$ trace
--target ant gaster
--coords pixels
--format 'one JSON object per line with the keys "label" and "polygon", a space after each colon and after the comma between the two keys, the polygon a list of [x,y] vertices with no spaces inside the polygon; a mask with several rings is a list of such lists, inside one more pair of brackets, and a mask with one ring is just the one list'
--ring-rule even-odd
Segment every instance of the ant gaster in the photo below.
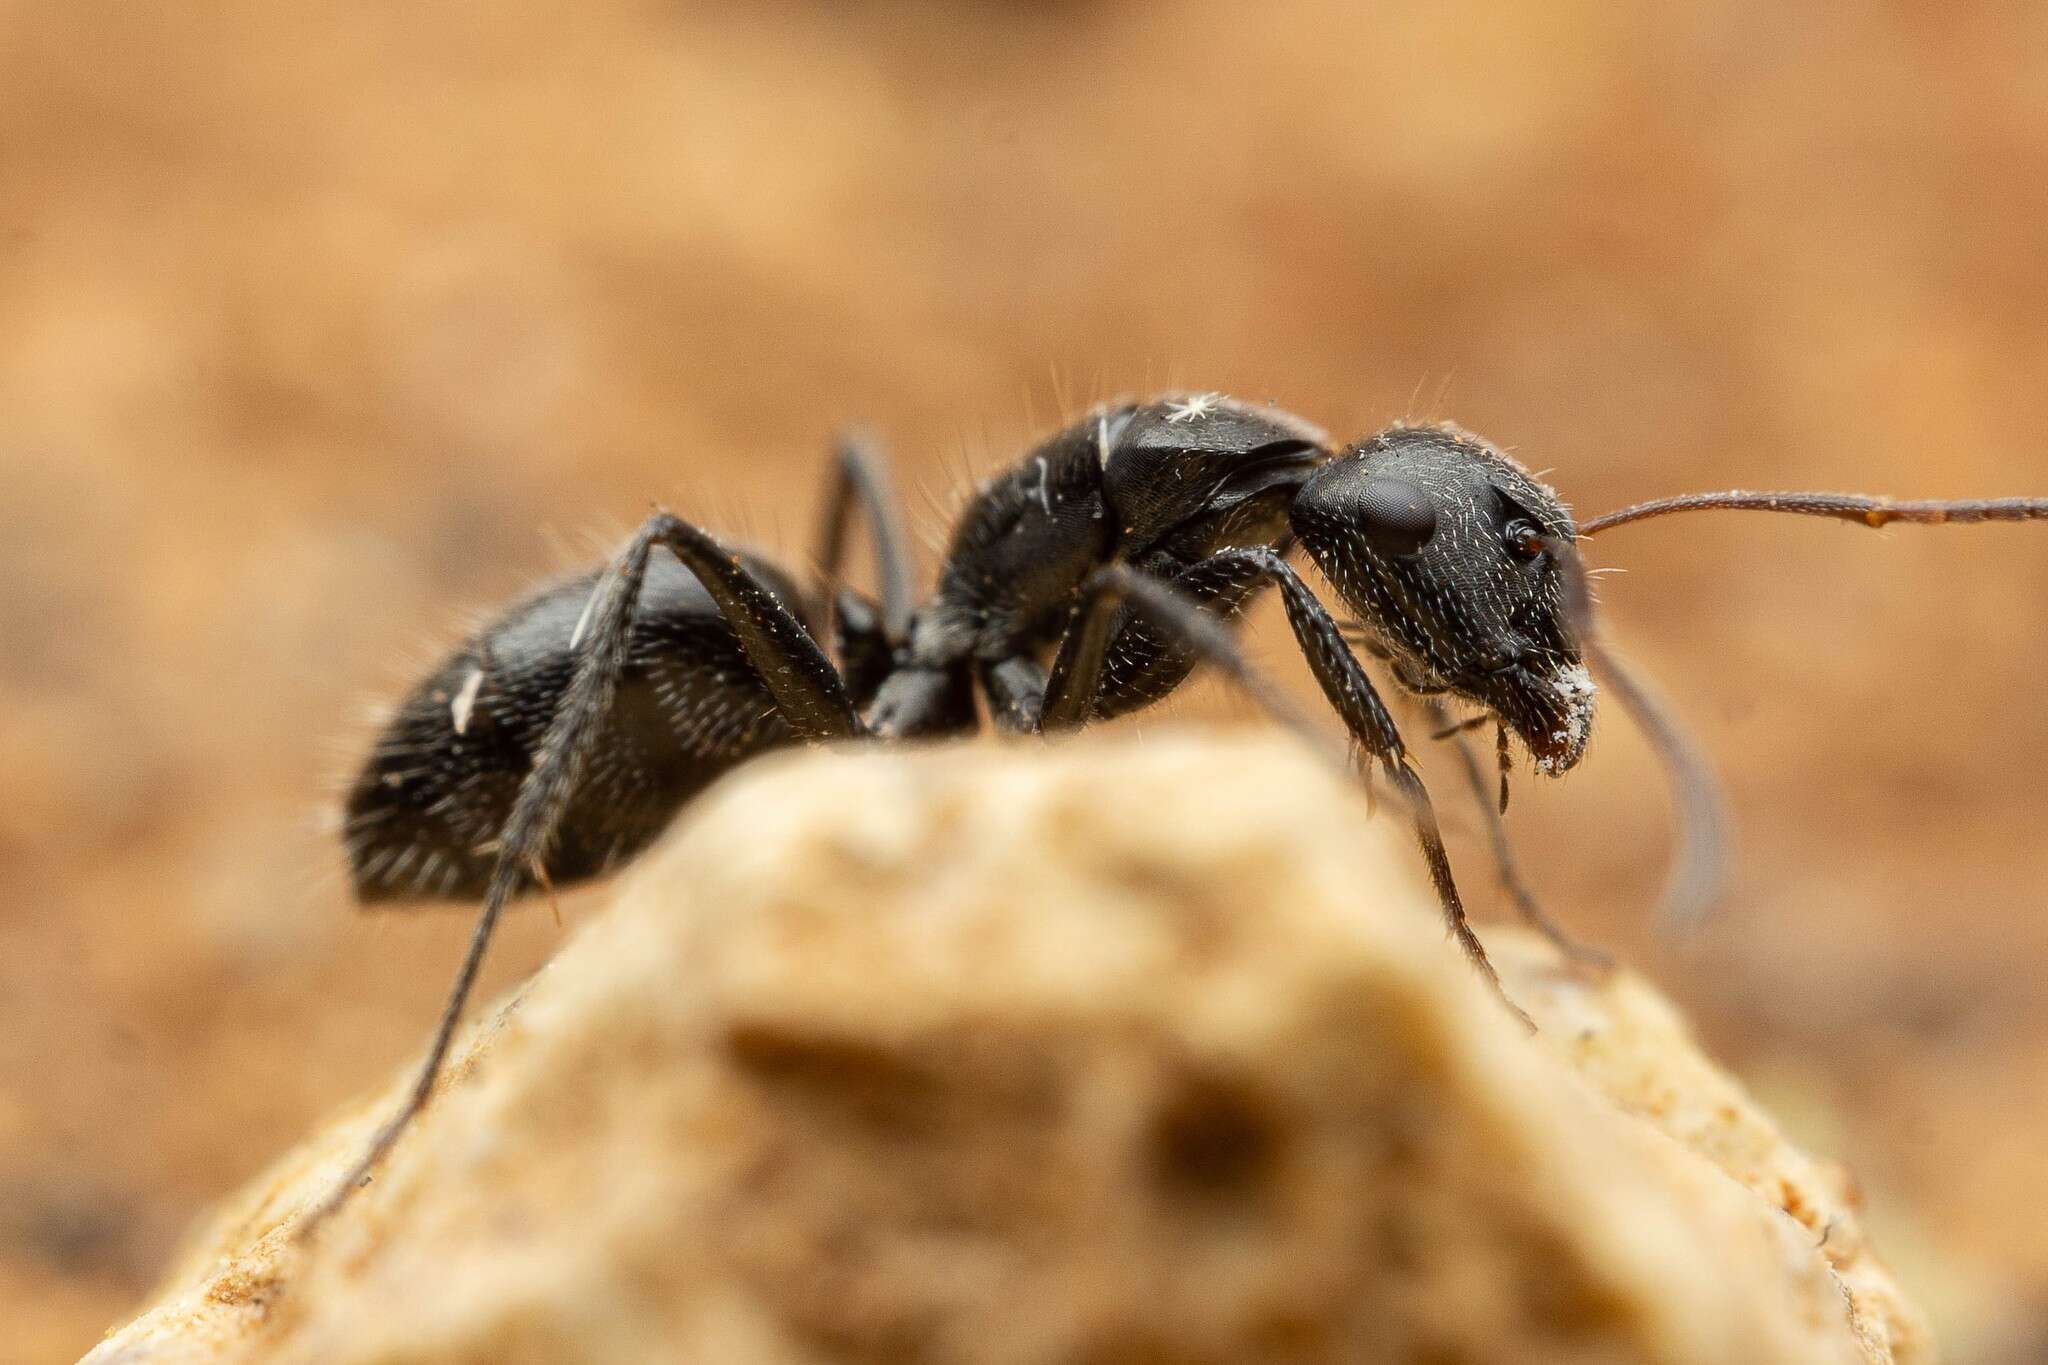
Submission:
{"label": "ant gaster", "polygon": [[[819,541],[819,578],[808,593],[765,558],[729,551],[705,531],[664,511],[652,515],[609,568],[548,587],[484,628],[400,705],[347,798],[345,824],[354,887],[363,901],[419,895],[483,901],[483,911],[413,1088],[335,1193],[301,1226],[308,1231],[361,1184],[428,1100],[502,908],[523,892],[597,874],[642,850],[691,796],[754,754],[800,741],[971,734],[979,726],[977,700],[1000,730],[1043,733],[1135,711],[1173,692],[1201,660],[1219,667],[1280,719],[1307,728],[1294,706],[1243,661],[1225,625],[1271,585],[1324,695],[1413,824],[1451,933],[1497,992],[1499,983],[1465,917],[1430,801],[1393,719],[1349,643],[1357,641],[1426,705],[1482,801],[1502,878],[1523,913],[1573,955],[1591,957],[1550,924],[1520,882],[1501,829],[1513,735],[1546,775],[1573,768],[1589,739],[1595,695],[1589,660],[1644,728],[1671,772],[1685,835],[1666,906],[1695,912],[1719,883],[1720,811],[1704,766],[1659,703],[1600,645],[1576,542],[1595,531],[1664,513],[1715,508],[1783,511],[1883,523],[2048,519],[2048,499],[1908,503],[1848,494],[1712,493],[1639,504],[1577,527],[1556,494],[1487,442],[1448,426],[1397,426],[1334,454],[1320,431],[1285,413],[1207,394],[1100,407],[979,488],[957,521],[932,598],[914,603],[900,522],[880,464],[852,442],[840,448]],[[854,513],[867,517],[878,567],[879,601],[838,587]],[[1497,807],[1462,733],[1480,724],[1494,727],[1501,775]],[[1340,622],[1286,560],[1298,539],[1352,616]],[[1445,700],[1478,709],[1454,721]]]}

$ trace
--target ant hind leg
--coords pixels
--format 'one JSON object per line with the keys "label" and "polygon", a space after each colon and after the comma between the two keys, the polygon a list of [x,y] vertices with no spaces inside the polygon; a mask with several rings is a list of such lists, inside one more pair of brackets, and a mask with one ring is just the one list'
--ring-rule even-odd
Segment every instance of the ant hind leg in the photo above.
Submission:
{"label": "ant hind leg", "polygon": [[595,747],[625,668],[637,600],[654,546],[665,546],[695,574],[717,605],[792,729],[802,738],[816,740],[858,735],[861,726],[838,674],[802,624],[741,562],[706,533],[664,511],[648,520],[596,586],[569,642],[577,664],[504,825],[478,920],[428,1049],[406,1098],[331,1194],[302,1221],[296,1235],[305,1239],[368,1178],[428,1103],[503,910],[537,871],[543,873],[548,852]]}

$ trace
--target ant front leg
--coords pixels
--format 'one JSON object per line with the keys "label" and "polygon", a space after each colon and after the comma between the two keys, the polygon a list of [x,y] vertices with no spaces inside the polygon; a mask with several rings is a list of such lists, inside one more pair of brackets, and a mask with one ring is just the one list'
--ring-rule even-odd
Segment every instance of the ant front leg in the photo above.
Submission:
{"label": "ant front leg", "polygon": [[1447,925],[1470,961],[1512,1013],[1527,1027],[1534,1024],[1507,996],[1483,946],[1467,920],[1428,792],[1409,760],[1407,748],[1386,706],[1343,638],[1342,628],[1291,566],[1272,550],[1250,548],[1222,551],[1216,558],[1254,564],[1279,588],[1290,626],[1323,693],[1362,750],[1380,765],[1391,785],[1407,806]]}
{"label": "ant front leg", "polygon": [[[1447,926],[1472,964],[1506,1007],[1523,1024],[1533,1030],[1533,1021],[1508,997],[1483,947],[1466,918],[1426,788],[1408,761],[1406,746],[1374,687],[1342,640],[1338,625],[1280,554],[1266,548],[1223,550],[1206,562],[1212,572],[1246,573],[1278,584],[1294,632],[1323,691],[1358,745],[1380,764],[1411,817]],[[1322,744],[1313,727],[1275,686],[1248,665],[1228,627],[1169,585],[1123,565],[1111,565],[1091,578],[1084,598],[1083,617],[1106,613],[1125,599],[1163,629],[1173,632],[1195,656],[1220,667],[1265,709],[1321,750]],[[1075,653],[1092,657],[1094,648],[1077,644]]]}
{"label": "ant front leg", "polygon": [[573,678],[563,694],[500,835],[482,910],[419,1072],[405,1099],[331,1195],[302,1222],[298,1235],[307,1237],[364,1182],[428,1103],[502,912],[530,879],[545,885],[547,853],[588,763],[618,688],[628,655],[634,610],[654,547],[665,546],[694,574],[712,598],[791,729],[802,739],[825,740],[859,735],[860,723],[837,672],[801,622],[739,560],[703,531],[665,512],[650,517],[593,591],[569,643],[577,658]]}

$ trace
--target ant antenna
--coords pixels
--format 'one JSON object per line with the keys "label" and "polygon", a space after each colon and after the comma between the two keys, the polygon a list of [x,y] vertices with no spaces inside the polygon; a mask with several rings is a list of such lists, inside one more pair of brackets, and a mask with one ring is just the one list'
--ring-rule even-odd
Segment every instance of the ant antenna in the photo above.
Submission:
{"label": "ant antenna", "polygon": [[[1556,539],[1547,543],[1566,570],[1567,606],[1587,652],[1607,675],[1614,692],[1655,747],[1665,765],[1681,815],[1680,847],[1663,907],[1668,922],[1683,926],[1697,919],[1718,894],[1725,879],[1728,839],[1723,804],[1710,772],[1666,706],[1615,660],[1594,630],[1586,569],[1571,546]],[[1579,529],[1581,539],[1622,525],[1680,512],[1712,510],[1746,510],[1830,518],[1876,528],[1898,523],[1932,525],[2048,520],[2048,498],[2010,497],[1975,500],[1902,500],[1879,496],[1832,492],[1730,490],[1680,495],[1633,504],[1585,522]]]}
{"label": "ant antenna", "polygon": [[1894,521],[1912,524],[1957,524],[2048,519],[2048,499],[2015,497],[1980,500],[1899,500],[1878,496],[1822,492],[1756,492],[1732,490],[1723,492],[1688,494],[1633,504],[1588,521],[1578,529],[1582,538],[1613,527],[1677,512],[1701,510],[1751,510],[1833,518],[1880,528]]}
{"label": "ant antenna", "polygon": [[1651,745],[1667,775],[1677,822],[1677,845],[1658,911],[1665,926],[1682,933],[1696,927],[1725,891],[1732,839],[1724,800],[1712,770],[1668,705],[1607,648],[1597,628],[1588,573],[1573,544],[1558,537],[1544,537],[1544,544],[1563,570],[1566,615],[1584,654]]}

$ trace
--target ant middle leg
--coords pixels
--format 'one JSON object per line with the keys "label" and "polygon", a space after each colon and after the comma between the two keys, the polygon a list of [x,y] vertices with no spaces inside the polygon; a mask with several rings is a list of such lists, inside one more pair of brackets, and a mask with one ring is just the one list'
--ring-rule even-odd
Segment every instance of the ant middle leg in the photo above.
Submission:
{"label": "ant middle leg", "polygon": [[1282,691],[1248,662],[1227,624],[1215,613],[1219,583],[1255,584],[1257,577],[1236,566],[1228,572],[1205,560],[1166,581],[1124,564],[1112,564],[1096,571],[1084,586],[1075,624],[1067,634],[1046,685],[1036,731],[1062,730],[1138,707],[1171,691],[1199,661],[1219,669],[1266,713],[1320,752],[1330,751],[1316,726]]}
{"label": "ant middle leg", "polygon": [[1440,726],[1428,736],[1434,741],[1446,741],[1496,723],[1489,715],[1474,716],[1460,720],[1452,720],[1440,712],[1431,718]]}
{"label": "ant middle leg", "polygon": [[[1180,686],[1201,658],[1222,667],[1249,689],[1240,667],[1219,663],[1219,647],[1234,642],[1228,626],[1263,581],[1263,570],[1242,560],[1211,557],[1194,562],[1166,579],[1125,565],[1099,571],[1086,585],[1048,677],[1041,672],[1040,694],[1017,727],[1043,732],[1070,728],[1122,715],[1161,700]],[[1276,713],[1263,697],[1257,698],[1268,711]]]}
{"label": "ant middle leg", "polygon": [[[874,700],[910,633],[914,614],[911,559],[900,504],[889,476],[888,461],[863,437],[847,433],[836,441],[813,552],[814,585],[806,610],[817,639],[828,648],[857,707],[865,707]],[[869,535],[879,597],[874,599],[842,585],[854,519],[863,514]]]}
{"label": "ant middle leg", "polygon": [[1612,956],[1575,938],[1551,917],[1534,894],[1523,875],[1504,823],[1506,778],[1505,764],[1501,765],[1501,799],[1496,803],[1481,763],[1465,735],[1471,730],[1492,724],[1499,731],[1498,722],[1488,715],[1454,723],[1440,700],[1423,699],[1424,712],[1438,728],[1431,738],[1448,741],[1458,760],[1460,769],[1486,832],[1499,883],[1524,921],[1548,939],[1567,959],[1592,967],[1612,966]]}
{"label": "ant middle leg", "polygon": [[[1524,878],[1503,821],[1509,806],[1510,753],[1507,732],[1496,717],[1485,713],[1460,720],[1452,718],[1443,700],[1448,688],[1424,685],[1406,674],[1401,663],[1363,627],[1345,627],[1343,638],[1392,668],[1403,689],[1413,695],[1434,728],[1431,740],[1450,741],[1468,790],[1473,797],[1486,833],[1498,880],[1524,920],[1544,936],[1567,958],[1591,967],[1611,967],[1612,955],[1576,940],[1547,913]],[[1470,733],[1490,726],[1496,733],[1497,800],[1489,788],[1481,763],[1465,737]]]}
{"label": "ant middle leg", "polygon": [[879,588],[879,635],[890,648],[902,644],[908,633],[914,607],[910,557],[900,504],[889,475],[888,462],[865,436],[846,432],[835,441],[830,477],[816,537],[813,566],[817,574],[817,613],[820,639],[830,639],[843,608],[839,599],[852,522],[856,510],[866,515]]}

